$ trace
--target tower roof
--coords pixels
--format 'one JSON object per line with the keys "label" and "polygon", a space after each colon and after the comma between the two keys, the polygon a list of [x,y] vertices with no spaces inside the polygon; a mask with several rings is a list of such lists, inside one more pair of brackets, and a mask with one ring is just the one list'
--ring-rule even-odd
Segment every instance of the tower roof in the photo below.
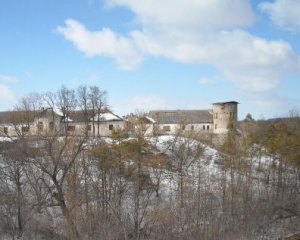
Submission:
{"label": "tower roof", "polygon": [[235,101],[227,101],[225,102],[217,102],[212,104],[214,105],[218,105],[231,104],[239,104],[239,102]]}

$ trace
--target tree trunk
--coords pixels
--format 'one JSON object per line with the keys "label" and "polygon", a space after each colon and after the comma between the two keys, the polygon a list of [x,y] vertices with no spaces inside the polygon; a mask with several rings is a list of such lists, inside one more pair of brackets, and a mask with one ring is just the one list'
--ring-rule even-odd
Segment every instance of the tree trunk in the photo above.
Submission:
{"label": "tree trunk", "polygon": [[72,240],[80,240],[80,237],[76,226],[74,222],[70,212],[66,205],[66,204],[62,188],[56,179],[56,177],[52,177],[52,179],[56,188],[57,192],[57,200],[60,207],[63,215],[66,220],[68,226],[69,234],[69,239]]}
{"label": "tree trunk", "polygon": [[23,234],[23,229],[22,212],[22,206],[21,208],[22,202],[22,197],[21,182],[19,180],[21,179],[18,179],[17,182],[17,213],[18,230],[18,238],[21,238]]}

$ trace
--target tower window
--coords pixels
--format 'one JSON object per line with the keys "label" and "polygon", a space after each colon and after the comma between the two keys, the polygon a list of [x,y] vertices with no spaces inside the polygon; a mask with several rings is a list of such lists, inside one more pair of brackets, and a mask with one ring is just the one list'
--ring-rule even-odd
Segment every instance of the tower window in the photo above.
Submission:
{"label": "tower window", "polygon": [[207,125],[207,130],[209,130],[209,125]]}
{"label": "tower window", "polygon": [[234,112],[230,112],[230,119],[234,119]]}

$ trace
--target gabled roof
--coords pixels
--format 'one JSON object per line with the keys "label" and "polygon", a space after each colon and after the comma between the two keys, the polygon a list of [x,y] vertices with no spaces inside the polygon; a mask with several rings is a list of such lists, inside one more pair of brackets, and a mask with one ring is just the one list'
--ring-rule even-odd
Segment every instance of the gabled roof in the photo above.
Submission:
{"label": "gabled roof", "polygon": [[213,122],[213,118],[212,111],[210,110],[162,110],[158,111],[150,111],[148,115],[158,123],[163,124],[182,124],[211,123]]}
{"label": "gabled roof", "polygon": [[92,122],[94,118],[94,121],[106,122],[109,121],[120,121],[124,120],[120,117],[116,115],[109,111],[105,111],[107,112],[102,112],[104,113],[97,114],[92,118],[90,119]]}
{"label": "gabled roof", "polygon": [[[23,119],[28,119],[32,122],[34,121],[34,117],[41,118],[48,118],[53,116],[54,113],[54,117],[60,119],[61,122],[64,122],[64,115],[62,111],[58,109],[47,108],[45,109],[39,110],[35,112],[31,111],[12,111],[0,112],[0,123],[7,123],[11,121],[12,120],[17,120],[21,121]],[[66,122],[73,122],[71,123],[81,122],[92,121],[93,119],[92,115],[93,115],[91,110],[89,110],[85,113],[86,112],[79,110],[75,110],[77,111],[70,111],[66,117]],[[98,121],[98,118],[100,122],[115,121],[123,121],[123,119],[106,109],[101,112],[99,117],[97,113],[94,118],[95,121]]]}
{"label": "gabled roof", "polygon": [[[68,116],[66,116],[66,121],[69,122],[81,122],[92,121],[93,119],[91,109],[86,112],[85,112],[81,110],[75,110],[77,111],[72,111],[68,112]],[[103,110],[99,115],[99,120],[100,122],[109,121],[122,121],[123,119],[109,111],[110,110]],[[54,115],[61,118],[61,121],[64,121],[64,116],[63,112],[59,109],[54,109],[53,111]],[[50,111],[52,115],[52,110],[53,109],[49,108],[44,110],[39,114],[40,117],[47,116],[48,113],[49,115],[49,111]],[[94,118],[94,121],[98,121],[98,114],[96,114]]]}
{"label": "gabled roof", "polygon": [[50,113],[51,115],[54,114],[54,116],[59,117],[63,116],[59,114],[55,111],[57,110],[53,110],[52,112],[52,108],[47,108],[39,110],[37,114],[36,113],[36,117],[40,118],[44,117],[48,117]]}
{"label": "gabled roof", "polygon": [[[63,114],[61,110],[56,108],[55,109],[49,108],[44,109],[40,110],[36,116],[38,118],[50,118],[54,117],[60,119],[60,121],[64,122],[64,118]],[[66,122],[73,122],[73,121],[70,117],[70,112],[66,118]]]}
{"label": "gabled roof", "polygon": [[126,121],[134,124],[153,124],[157,122],[152,118],[146,115],[141,115],[143,116],[128,116],[126,119]]}

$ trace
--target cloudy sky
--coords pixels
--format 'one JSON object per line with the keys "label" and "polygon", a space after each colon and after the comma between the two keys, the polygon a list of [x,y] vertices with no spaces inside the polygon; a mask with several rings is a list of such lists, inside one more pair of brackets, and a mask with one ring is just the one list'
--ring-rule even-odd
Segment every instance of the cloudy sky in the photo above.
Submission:
{"label": "cloudy sky", "polygon": [[55,91],[63,85],[75,88],[80,85],[98,85],[103,89],[108,91],[109,103],[115,112],[122,115],[137,110],[146,111],[150,109],[189,109],[210,108],[213,102],[233,100],[240,102],[240,120],[249,112],[256,118],[268,118],[287,115],[290,109],[300,109],[300,0],[294,0],[65,0],[41,1],[37,0],[0,0],[0,110],[11,109],[17,98],[31,92]]}

